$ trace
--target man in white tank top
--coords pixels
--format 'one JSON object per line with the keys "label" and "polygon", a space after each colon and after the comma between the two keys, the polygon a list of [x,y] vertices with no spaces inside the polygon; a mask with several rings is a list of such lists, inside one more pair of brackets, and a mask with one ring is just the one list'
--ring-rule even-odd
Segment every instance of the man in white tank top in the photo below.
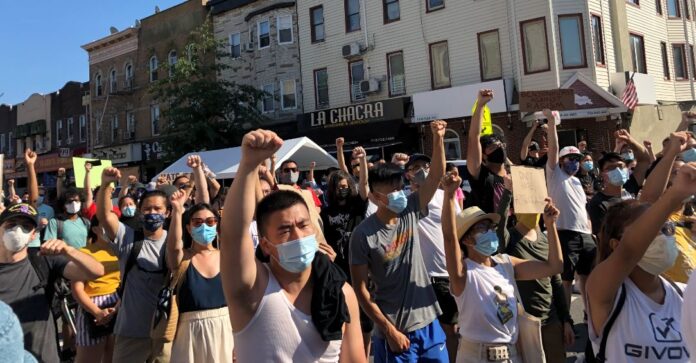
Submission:
{"label": "man in white tank top", "polygon": [[[325,329],[318,329],[312,317],[313,287],[317,280],[313,276],[313,263],[318,247],[308,208],[302,198],[293,192],[283,191],[273,193],[256,205],[255,192],[258,182],[257,168],[282,146],[283,140],[271,131],[259,130],[246,134],[242,142],[242,156],[236,177],[225,202],[226,210],[221,226],[221,277],[233,327],[237,362],[365,362],[357,300],[351,286],[343,283],[342,292],[350,319],[345,319],[336,339],[330,340],[322,338]],[[253,241],[248,231],[255,214],[258,225],[259,244],[265,254],[270,256],[270,263],[264,264],[255,258]]]}

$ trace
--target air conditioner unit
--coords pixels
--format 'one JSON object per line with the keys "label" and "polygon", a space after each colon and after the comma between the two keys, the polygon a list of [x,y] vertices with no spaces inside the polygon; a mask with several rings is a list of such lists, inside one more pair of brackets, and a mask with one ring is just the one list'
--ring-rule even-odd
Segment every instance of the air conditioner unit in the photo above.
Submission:
{"label": "air conditioner unit", "polygon": [[363,51],[363,48],[359,42],[353,42],[342,47],[342,54],[344,58],[349,58],[361,55]]}
{"label": "air conditioner unit", "polygon": [[380,82],[379,80],[374,78],[370,78],[369,80],[364,80],[360,82],[360,89],[363,94],[374,93],[379,92],[380,90]]}
{"label": "air conditioner unit", "polygon": [[252,42],[248,42],[250,43],[245,43],[243,48],[245,52],[253,52],[254,50],[254,43]]}
{"label": "air conditioner unit", "polygon": [[122,138],[125,140],[130,140],[134,139],[135,135],[135,132],[130,130],[123,130],[122,133]]}

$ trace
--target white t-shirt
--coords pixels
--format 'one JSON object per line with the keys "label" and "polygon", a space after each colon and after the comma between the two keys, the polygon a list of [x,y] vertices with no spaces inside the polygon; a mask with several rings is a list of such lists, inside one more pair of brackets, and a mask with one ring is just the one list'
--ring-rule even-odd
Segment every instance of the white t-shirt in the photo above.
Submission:
{"label": "white t-shirt", "polygon": [[684,299],[682,309],[682,332],[688,348],[692,354],[696,354],[696,278],[696,274],[692,274],[689,280],[689,283],[684,294]]}
{"label": "white t-shirt", "polygon": [[[663,278],[661,280],[666,292],[664,304],[658,304],[643,293],[628,277],[624,283],[626,290],[626,298],[622,309],[614,323],[607,339],[605,356],[607,362],[690,362],[681,326],[682,310],[683,301],[672,285]],[[594,352],[598,354],[601,336],[596,336],[591,317],[588,321],[588,332]],[[619,293],[614,304],[618,303]],[[588,314],[590,318],[591,312],[588,308]]]}
{"label": "white t-shirt", "polygon": [[[509,276],[503,264],[499,263],[494,267],[488,267],[477,263],[467,258],[465,262],[467,266],[467,280],[465,290],[458,296],[454,296],[459,311],[458,322],[460,329],[460,335],[464,340],[474,343],[490,343],[515,344],[518,336],[517,321],[518,314],[514,283],[514,276]],[[513,315],[504,325],[498,317],[497,295],[494,287],[499,286],[507,298],[507,304]],[[505,255],[498,255],[495,260],[510,262],[509,256]]]}
{"label": "white t-shirt", "polygon": [[254,249],[256,249],[259,243],[259,237],[257,227],[257,223],[254,219],[254,221],[252,221],[249,228],[249,232],[251,236],[254,245]]}
{"label": "white t-shirt", "polygon": [[370,216],[376,212],[378,208],[378,206],[371,201],[368,200],[368,205],[366,210],[365,217],[366,218]]}
{"label": "white t-shirt", "polygon": [[[428,205],[428,217],[419,219],[418,228],[421,251],[426,268],[430,277],[448,277],[445,260],[443,235],[441,221],[442,208],[444,203],[444,191],[438,188]],[[461,210],[458,203],[455,203],[455,212],[459,213]]]}
{"label": "white t-shirt", "polygon": [[580,179],[569,175],[558,165],[553,169],[546,168],[546,173],[548,192],[549,195],[560,212],[557,223],[557,230],[568,230],[583,233],[592,234],[586,207],[587,200]]}

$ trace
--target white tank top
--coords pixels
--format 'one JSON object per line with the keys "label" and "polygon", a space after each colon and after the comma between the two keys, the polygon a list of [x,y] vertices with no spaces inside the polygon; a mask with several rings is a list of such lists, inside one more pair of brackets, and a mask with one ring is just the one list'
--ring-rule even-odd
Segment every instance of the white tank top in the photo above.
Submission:
{"label": "white tank top", "polygon": [[256,362],[338,362],[342,341],[336,340],[329,342],[323,341],[312,321],[311,316],[303,313],[290,303],[271,271],[266,266],[268,273],[268,284],[255,314],[245,328],[238,332],[234,332],[235,349],[238,363]]}
{"label": "white tank top", "polygon": [[[509,256],[502,255],[494,258],[497,263],[496,267],[488,267],[477,263],[467,258],[465,262],[467,266],[467,280],[465,289],[459,296],[455,296],[459,313],[458,322],[460,329],[459,334],[464,340],[475,343],[494,343],[515,344],[517,340],[517,303],[515,295],[514,276],[509,276],[509,272],[514,270],[506,268],[505,264],[511,264]],[[513,315],[504,325],[498,317],[498,308],[495,286],[499,286],[507,298],[507,304]]]}
{"label": "white tank top", "polygon": [[[688,351],[681,329],[681,312],[683,300],[671,284],[662,278],[661,279],[666,292],[664,304],[660,305],[642,293],[628,277],[624,282],[626,293],[625,303],[611,329],[607,340],[605,356],[607,362],[690,362]],[[588,318],[589,324],[588,329],[594,352],[598,352],[602,336],[595,335],[592,320]],[[619,293],[614,303],[618,302]],[[591,310],[587,312],[591,317]]]}

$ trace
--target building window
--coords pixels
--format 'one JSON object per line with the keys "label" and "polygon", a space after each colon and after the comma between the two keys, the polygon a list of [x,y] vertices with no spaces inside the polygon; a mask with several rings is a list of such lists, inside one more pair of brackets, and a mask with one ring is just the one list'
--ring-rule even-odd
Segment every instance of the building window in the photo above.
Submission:
{"label": "building window", "polygon": [[36,135],[35,138],[34,145],[34,149],[40,151],[45,151],[44,138],[42,135]]}
{"label": "building window", "polygon": [[262,112],[266,113],[274,111],[274,95],[275,91],[273,82],[263,86],[264,95],[262,101]]}
{"label": "building window", "polygon": [[158,80],[157,67],[158,69],[158,61],[156,56],[152,56],[149,61],[149,72],[150,82],[154,82]]}
{"label": "building window", "polygon": [[399,0],[383,0],[383,12],[384,24],[396,21],[400,19],[400,9]]}
{"label": "building window", "polygon": [[128,88],[132,87],[133,77],[133,68],[131,64],[127,63],[124,68],[125,78],[125,86]]}
{"label": "building window", "polygon": [[351,99],[353,102],[357,101],[361,101],[365,99],[365,95],[363,95],[359,85],[361,81],[365,80],[364,64],[362,60],[358,60],[349,63],[349,68]]}
{"label": "building window", "polygon": [[591,19],[592,23],[593,41],[593,45],[594,59],[596,64],[606,65],[605,60],[604,45],[602,25],[602,18],[596,15],[592,15]]}
{"label": "building window", "polygon": [[168,55],[169,75],[171,78],[174,74],[176,65],[178,60],[177,58],[177,54],[176,50],[171,50]]}
{"label": "building window", "polygon": [[5,144],[5,134],[3,133],[4,134],[0,134],[0,153],[4,154],[5,152],[6,145]]}
{"label": "building window", "polygon": [[329,94],[328,75],[327,68],[322,69],[314,70],[314,76],[315,96],[316,108],[321,108],[329,106]]}
{"label": "building window", "polygon": [[73,141],[74,130],[73,125],[73,119],[72,117],[67,119],[67,143],[72,145]]}
{"label": "building window", "polygon": [[451,86],[449,57],[448,52],[448,44],[446,40],[441,42],[433,43],[429,45],[431,84],[432,89],[446,88]]}
{"label": "building window", "polygon": [[160,110],[159,105],[153,105],[150,107],[151,123],[151,132],[153,136],[159,135],[161,126],[160,123]]}
{"label": "building window", "polygon": [[110,93],[113,93],[117,91],[117,74],[115,69],[112,69],[110,72],[109,77]]}
{"label": "building window", "polygon": [[100,73],[99,73],[95,75],[95,92],[98,97],[103,95],[102,81],[102,77]]}
{"label": "building window", "polygon": [[230,54],[231,58],[239,58],[241,55],[241,35],[240,33],[236,33],[234,34],[230,34],[229,38],[230,46]]}
{"label": "building window", "polygon": [[550,71],[550,64],[548,50],[548,43],[545,18],[539,18],[522,22],[520,24],[522,36],[521,38],[522,44],[524,66],[525,74],[529,74]]}
{"label": "building window", "polygon": [[667,0],[667,11],[668,17],[675,18],[681,17],[681,11],[680,7],[679,0]]}
{"label": "building window", "polygon": [[448,128],[445,132],[444,140],[444,145],[445,155],[447,160],[457,160],[461,159],[461,144],[459,135],[454,131]]}
{"label": "building window", "polygon": [[345,14],[346,32],[351,32],[356,31],[361,29],[360,0],[344,0]]}
{"label": "building window", "polygon": [[126,128],[126,133],[128,137],[128,139],[132,139],[135,133],[135,115],[133,111],[130,111],[126,112],[126,119],[127,123]]}
{"label": "building window", "polygon": [[675,72],[675,80],[684,80],[688,78],[686,61],[685,48],[684,44],[673,44],[672,46],[673,60]]}
{"label": "building window", "polygon": [[502,69],[501,54],[498,29],[477,34],[478,36],[479,57],[480,67],[480,75],[482,81],[488,81],[502,78]]}
{"label": "building window", "polygon": [[281,81],[281,89],[280,87],[281,95],[281,109],[283,110],[296,108],[296,83],[294,79],[290,80],[285,80]]}
{"label": "building window", "polygon": [[425,0],[426,2],[427,12],[438,10],[444,8],[444,0]]}
{"label": "building window", "polygon": [[63,120],[59,120],[57,121],[56,130],[56,144],[57,146],[61,146],[62,144],[62,140]]}
{"label": "building window", "polygon": [[112,117],[111,126],[111,141],[112,143],[117,141],[118,139],[118,134],[119,124],[118,117],[119,116],[115,115]]}
{"label": "building window", "polygon": [[665,80],[669,80],[671,78],[669,66],[667,47],[667,45],[664,41],[660,43],[661,47],[661,55],[663,67],[663,76]]}
{"label": "building window", "polygon": [[323,6],[319,5],[310,9],[311,31],[311,38],[313,43],[318,42],[324,41],[325,37],[324,27]]}
{"label": "building window", "polygon": [[582,14],[573,14],[571,15],[558,15],[562,61],[564,69],[583,68],[587,66],[586,62]]}
{"label": "building window", "polygon": [[690,59],[691,63],[690,65],[691,77],[695,79],[696,79],[696,62],[695,64],[696,58],[694,54],[694,47],[693,45],[689,45],[690,55]]}
{"label": "building window", "polygon": [[389,96],[395,96],[406,94],[405,81],[405,71],[404,60],[402,51],[387,54],[388,77],[389,87]]}
{"label": "building window", "polygon": [[278,44],[293,44],[293,30],[292,15],[277,16],[277,30]]}
{"label": "building window", "polygon": [[85,142],[86,140],[86,119],[85,115],[80,115],[79,118],[79,136],[80,142]]}
{"label": "building window", "polygon": [[96,145],[101,145],[102,143],[102,126],[100,121],[99,120],[95,122],[95,135],[96,133],[95,141]]}
{"label": "building window", "polygon": [[270,46],[270,38],[269,21],[262,21],[257,23],[258,29],[258,49],[262,49],[266,48]]}
{"label": "building window", "polygon": [[634,5],[639,6],[639,0],[626,0],[627,2],[628,3]]}
{"label": "building window", "polygon": [[634,72],[645,73],[647,74],[646,60],[645,55],[644,40],[643,36],[635,34],[630,34],[630,42],[632,62]]}
{"label": "building window", "polygon": [[690,20],[691,18],[690,8],[689,3],[691,0],[684,0],[684,11],[686,18]]}
{"label": "building window", "polygon": [[663,15],[662,4],[662,0],[655,0],[656,12],[659,15]]}

